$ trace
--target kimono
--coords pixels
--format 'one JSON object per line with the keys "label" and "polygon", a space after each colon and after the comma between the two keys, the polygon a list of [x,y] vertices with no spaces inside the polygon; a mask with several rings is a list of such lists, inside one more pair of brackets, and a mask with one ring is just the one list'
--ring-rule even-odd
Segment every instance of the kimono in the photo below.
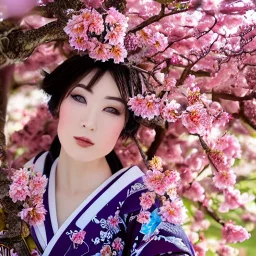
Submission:
{"label": "kimono", "polygon": [[[42,172],[48,176],[48,183],[44,197],[44,205],[47,211],[46,217],[43,224],[31,227],[31,234],[43,256],[51,255],[52,256],[96,256],[127,255],[136,256],[173,255],[186,255],[191,256],[195,255],[191,244],[181,226],[162,221],[160,217],[157,213],[157,205],[153,206],[150,210],[152,212],[149,223],[143,225],[137,221],[137,216],[141,210],[140,202],[139,198],[146,189],[142,179],[144,173],[136,166],[132,166],[128,168],[124,168],[111,176],[85,199],[66,220],[61,226],[58,226],[56,210],[55,193],[55,175],[58,158],[53,160],[50,152],[45,152],[32,159],[24,167],[33,165],[36,171]],[[78,241],[72,239],[77,235]],[[79,234],[81,234],[79,241]]]}

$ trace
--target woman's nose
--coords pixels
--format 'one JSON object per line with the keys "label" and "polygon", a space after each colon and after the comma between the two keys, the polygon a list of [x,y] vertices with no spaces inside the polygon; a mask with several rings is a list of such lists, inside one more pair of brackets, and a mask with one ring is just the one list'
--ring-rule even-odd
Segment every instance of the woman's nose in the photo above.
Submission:
{"label": "woman's nose", "polygon": [[81,127],[87,128],[88,129],[92,131],[95,131],[96,129],[96,113],[91,112],[90,114],[88,113],[87,113],[85,118],[81,121]]}

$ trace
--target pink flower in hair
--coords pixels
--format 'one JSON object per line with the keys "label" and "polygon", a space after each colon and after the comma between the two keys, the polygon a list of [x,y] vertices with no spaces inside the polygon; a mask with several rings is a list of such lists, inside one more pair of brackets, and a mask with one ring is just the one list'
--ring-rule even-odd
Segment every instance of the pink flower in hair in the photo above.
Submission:
{"label": "pink flower in hair", "polygon": [[112,46],[112,48],[110,50],[109,54],[109,58],[113,58],[114,59],[114,63],[117,63],[124,62],[124,58],[128,57],[127,56],[127,52],[123,45],[119,43],[119,44]]}
{"label": "pink flower in hair", "polygon": [[246,229],[241,226],[235,225],[234,224],[232,221],[228,221],[230,222],[225,223],[224,227],[222,229],[222,233],[223,237],[226,241],[228,243],[233,243],[242,242],[250,238],[251,236],[247,231]]}
{"label": "pink flower in hair", "polygon": [[147,211],[142,211],[138,214],[137,218],[137,221],[140,223],[145,224],[149,222],[151,213]]}
{"label": "pink flower in hair", "polygon": [[176,122],[179,117],[180,119],[180,116],[178,112],[179,108],[180,108],[180,104],[178,103],[174,100],[172,100],[172,101],[166,104],[161,110],[161,114],[164,119],[168,122]]}
{"label": "pink flower in hair", "polygon": [[215,186],[220,189],[225,189],[229,187],[233,187],[236,182],[236,176],[233,171],[229,170],[230,171],[223,170],[225,171],[218,171],[213,178],[213,181]]}
{"label": "pink flower in hair", "polygon": [[121,44],[123,44],[124,40],[125,32],[124,34],[123,30],[121,26],[115,26],[117,27],[113,29],[109,31],[108,31],[105,37],[105,40],[108,40],[109,44],[114,45],[116,45],[120,43]]}
{"label": "pink flower in hair", "polygon": [[67,24],[64,28],[65,33],[69,35],[69,37],[73,37],[80,36],[85,33],[87,29],[83,19],[81,15],[73,15],[71,20],[70,18]]}
{"label": "pink flower in hair", "polygon": [[140,205],[142,206],[143,210],[147,210],[147,209],[151,208],[151,207],[155,202],[156,194],[153,192],[145,192],[147,193],[142,193],[141,197],[140,198]]}
{"label": "pink flower in hair", "polygon": [[101,14],[99,13],[94,9],[92,9],[90,18],[89,22],[90,22],[88,26],[88,30],[93,33],[93,32],[98,35],[100,35],[104,30],[104,22]]}
{"label": "pink flower in hair", "polygon": [[71,46],[75,48],[77,50],[84,51],[88,49],[87,42],[88,42],[88,38],[83,36],[78,37],[80,36],[76,37],[72,37],[69,42]]}
{"label": "pink flower in hair", "polygon": [[160,207],[160,213],[163,220],[164,221],[168,221],[169,223],[178,224],[183,224],[185,220],[186,216],[186,210],[183,205],[181,201],[175,201],[169,202],[171,201],[166,201],[162,204],[164,205]]}
{"label": "pink flower in hair", "polygon": [[105,22],[110,24],[111,25],[121,25],[125,30],[128,26],[128,17],[127,17],[121,13],[113,7],[111,7],[107,12],[107,14]]}
{"label": "pink flower in hair", "polygon": [[78,232],[74,232],[71,237],[71,239],[74,244],[81,245],[83,243],[86,232],[87,231],[81,230]]}
{"label": "pink flower in hair", "polygon": [[101,42],[97,41],[98,42],[94,41],[96,42],[96,46],[94,50],[89,53],[89,55],[90,57],[95,59],[97,60],[101,60],[103,62],[107,61],[110,57],[109,51],[111,48],[112,47],[108,44],[102,44]]}

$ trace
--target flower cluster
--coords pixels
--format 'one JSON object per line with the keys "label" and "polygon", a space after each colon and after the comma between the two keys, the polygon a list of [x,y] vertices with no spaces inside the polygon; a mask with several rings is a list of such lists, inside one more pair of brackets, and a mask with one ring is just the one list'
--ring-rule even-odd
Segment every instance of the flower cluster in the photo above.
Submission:
{"label": "flower cluster", "polygon": [[175,100],[169,101],[164,101],[160,98],[156,97],[156,95],[152,94],[144,96],[140,94],[137,95],[129,99],[128,103],[129,109],[133,111],[136,116],[141,116],[142,118],[146,118],[149,120],[151,120],[156,117],[161,115],[166,121],[170,122],[174,122],[181,116],[178,112],[180,105]]}
{"label": "flower cluster", "polygon": [[144,177],[144,183],[149,191],[142,194],[140,198],[140,203],[142,210],[137,217],[137,221],[143,224],[145,224],[149,222],[151,214],[150,209],[156,202],[156,200],[160,200],[161,204],[159,210],[159,214],[162,220],[175,224],[182,224],[186,218],[186,211],[184,206],[181,200],[176,193],[179,179],[180,179],[179,173],[177,171],[163,170],[161,162],[161,158],[155,156],[150,162],[150,167],[151,169],[147,171]]}
{"label": "flower cluster", "polygon": [[45,219],[46,211],[43,204],[43,196],[47,183],[47,178],[39,172],[35,172],[32,167],[28,168],[22,168],[15,171],[11,178],[12,182],[10,186],[9,194],[13,202],[15,203],[19,201],[23,202],[23,206],[24,208],[20,211],[19,216],[26,222],[30,225],[40,225]]}
{"label": "flower cluster", "polygon": [[[182,109],[182,104],[175,101],[177,100],[171,99],[171,100],[166,97],[161,98],[156,96],[155,94],[146,94],[146,96],[139,94],[129,99],[128,103],[129,109],[133,111],[136,116],[140,116],[145,119],[151,120],[160,116],[164,121],[171,123],[175,123],[180,119],[183,125],[187,129],[190,134],[197,134],[203,136],[209,133],[213,127],[217,127],[226,125],[230,118],[228,114],[222,110],[219,104],[208,100],[200,93],[200,89],[194,85],[186,87],[186,93],[184,93],[187,100],[187,105],[185,109]],[[177,89],[176,92],[181,94],[183,90]]]}
{"label": "flower cluster", "polygon": [[113,59],[115,63],[124,62],[124,60],[127,56],[127,52],[124,46],[124,39],[126,30],[128,26],[128,18],[122,14],[113,7],[110,7],[106,12],[101,14],[97,10],[93,8],[89,9],[82,9],[80,15],[73,15],[72,18],[68,22],[64,30],[69,36],[69,42],[72,47],[81,52],[88,51],[89,56],[94,59],[103,61],[103,62],[108,60]]}

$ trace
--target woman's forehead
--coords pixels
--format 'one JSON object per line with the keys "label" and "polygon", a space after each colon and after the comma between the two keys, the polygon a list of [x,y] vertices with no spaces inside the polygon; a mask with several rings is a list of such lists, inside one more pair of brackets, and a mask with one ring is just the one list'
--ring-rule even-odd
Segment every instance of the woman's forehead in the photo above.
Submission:
{"label": "woman's forehead", "polygon": [[100,75],[96,81],[92,84],[91,83],[94,78],[99,70],[95,69],[81,79],[75,87],[82,87],[78,85],[82,85],[85,89],[93,94],[99,94],[97,93],[105,94],[109,96],[120,96],[120,93],[117,85],[115,81],[115,80],[109,71],[107,71]]}

